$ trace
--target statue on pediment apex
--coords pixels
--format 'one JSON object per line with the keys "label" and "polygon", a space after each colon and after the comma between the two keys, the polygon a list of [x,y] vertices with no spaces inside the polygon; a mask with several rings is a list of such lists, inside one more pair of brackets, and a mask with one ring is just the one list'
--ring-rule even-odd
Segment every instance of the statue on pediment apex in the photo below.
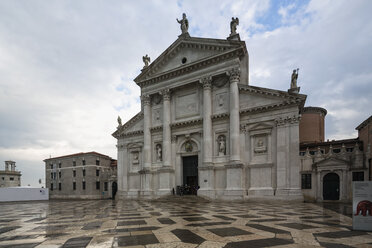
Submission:
{"label": "statue on pediment apex", "polygon": [[181,24],[180,27],[183,35],[184,34],[188,33],[189,24],[188,22],[188,18],[187,20],[186,15],[187,14],[183,13],[182,18],[181,20],[178,20],[178,18],[176,19],[179,24]]}
{"label": "statue on pediment apex", "polygon": [[232,19],[230,23],[230,27],[231,31],[230,36],[236,35],[237,34],[236,30],[237,32],[237,27],[239,24],[239,18],[235,17],[237,18],[232,17]]}

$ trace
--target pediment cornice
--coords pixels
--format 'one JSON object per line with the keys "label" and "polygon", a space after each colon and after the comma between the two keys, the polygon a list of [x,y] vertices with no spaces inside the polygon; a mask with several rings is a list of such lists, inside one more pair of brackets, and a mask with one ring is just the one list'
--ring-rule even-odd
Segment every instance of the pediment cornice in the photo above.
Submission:
{"label": "pediment cornice", "polygon": [[225,52],[209,57],[205,58],[183,66],[152,76],[154,77],[145,78],[140,81],[134,79],[138,86],[142,87],[153,84],[180,76],[186,73],[190,73],[219,63],[223,61],[229,60],[234,58],[243,56],[246,51],[242,48],[236,48],[238,49],[229,50]]}

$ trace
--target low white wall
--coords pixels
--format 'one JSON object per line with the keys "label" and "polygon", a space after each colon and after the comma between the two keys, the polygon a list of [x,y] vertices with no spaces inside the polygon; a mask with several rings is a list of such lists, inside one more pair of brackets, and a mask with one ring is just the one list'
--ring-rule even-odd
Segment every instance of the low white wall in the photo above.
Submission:
{"label": "low white wall", "polygon": [[17,201],[26,201],[45,200],[49,200],[49,192],[47,188],[32,188],[14,187],[10,187],[8,188],[0,188],[0,202]]}

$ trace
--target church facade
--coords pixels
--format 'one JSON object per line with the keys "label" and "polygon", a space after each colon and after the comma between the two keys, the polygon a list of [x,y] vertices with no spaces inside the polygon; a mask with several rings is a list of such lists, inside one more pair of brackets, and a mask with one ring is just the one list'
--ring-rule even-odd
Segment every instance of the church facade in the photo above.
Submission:
{"label": "church facade", "polygon": [[286,92],[249,85],[249,57],[246,45],[232,27],[230,36],[226,39],[214,39],[190,37],[187,31],[188,23],[181,24],[182,33],[177,40],[149,65],[149,56],[144,57],[145,66],[140,74],[133,80],[141,89],[141,111],[127,122],[119,125],[113,136],[117,139],[118,159],[118,197],[122,199],[127,198],[153,198],[172,194],[178,186],[187,185],[198,189],[197,195],[213,199],[239,200],[257,198],[303,200],[300,183],[299,132],[299,117],[307,96],[299,93],[296,85]]}

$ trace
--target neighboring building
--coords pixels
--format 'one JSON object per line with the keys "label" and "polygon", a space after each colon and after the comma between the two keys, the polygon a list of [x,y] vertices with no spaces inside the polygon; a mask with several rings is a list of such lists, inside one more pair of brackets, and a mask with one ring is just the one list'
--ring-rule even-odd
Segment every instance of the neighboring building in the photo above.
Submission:
{"label": "neighboring building", "polygon": [[323,142],[325,134],[324,133],[325,128],[324,123],[325,117],[327,113],[327,112],[324,108],[316,107],[305,107],[302,111],[301,121],[299,126],[300,130],[300,143],[304,143]]}
{"label": "neighboring building", "polygon": [[305,201],[339,201],[348,202],[352,200],[352,181],[360,181],[369,180],[369,173],[370,169],[367,165],[367,161],[370,161],[370,151],[365,151],[363,147],[366,141],[359,137],[355,139],[335,140],[324,142],[324,117],[326,113],[325,109],[313,107],[305,107],[302,114],[302,118],[300,124],[300,133],[306,134],[300,144],[301,174],[301,185]]}
{"label": "neighboring building", "polygon": [[16,171],[16,162],[12,161],[5,161],[5,170],[0,170],[0,187],[14,187],[21,186],[21,173],[20,171]]}
{"label": "neighboring building", "polygon": [[366,166],[368,167],[369,171],[369,180],[372,181],[372,164],[371,160],[372,156],[371,150],[372,138],[372,114],[369,118],[364,121],[357,127],[356,126],[356,130],[358,130],[358,135],[359,139],[363,142],[363,150],[365,151],[366,155]]}
{"label": "neighboring building", "polygon": [[45,159],[46,173],[46,186],[49,190],[50,199],[96,199],[109,198],[114,197],[116,184],[116,160],[112,159],[108,156],[95,152],[89,152],[85,153],[80,153]]}
{"label": "neighboring building", "polygon": [[299,116],[307,95],[298,94],[299,89],[294,78],[297,74],[292,75],[291,89],[287,92],[249,85],[249,57],[245,42],[232,30],[228,39],[215,39],[190,37],[183,25],[183,34],[155,60],[149,65],[149,57],[143,57],[145,65],[141,73],[134,80],[141,89],[141,111],[122,126],[120,117],[119,125],[113,135],[118,141],[118,197],[123,198],[135,198],[140,197],[153,198],[170,194],[178,186],[187,185],[193,188],[201,187],[196,194],[214,199],[236,199],[259,198],[303,200],[303,195],[300,187],[299,168]]}

